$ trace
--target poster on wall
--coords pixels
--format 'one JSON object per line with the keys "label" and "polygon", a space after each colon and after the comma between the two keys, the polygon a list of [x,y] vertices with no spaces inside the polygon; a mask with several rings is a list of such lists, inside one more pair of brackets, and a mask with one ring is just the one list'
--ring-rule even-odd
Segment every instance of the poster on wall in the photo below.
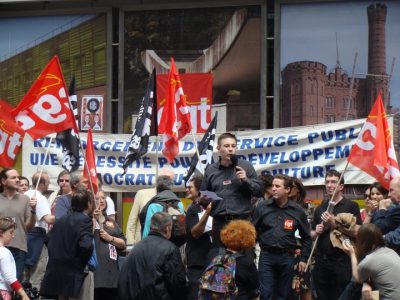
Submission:
{"label": "poster on wall", "polygon": [[375,101],[377,93],[381,89],[387,113],[397,113],[400,107],[400,75],[398,71],[398,63],[393,60],[400,52],[399,36],[400,28],[400,1],[348,1],[325,3],[285,3],[281,5],[280,89],[281,91],[280,126],[284,127],[336,122],[366,117]]}
{"label": "poster on wall", "polygon": [[91,128],[93,131],[101,131],[103,128],[103,96],[97,95],[93,95],[89,96],[83,96],[81,103],[81,131],[86,131]]}
{"label": "poster on wall", "polygon": [[[186,100],[186,104],[188,105],[192,127],[192,131],[195,133],[205,133],[211,121],[212,90],[212,74],[194,73],[196,74],[180,74]],[[159,122],[163,111],[167,92],[168,82],[168,74],[157,75],[157,99],[158,121]]]}

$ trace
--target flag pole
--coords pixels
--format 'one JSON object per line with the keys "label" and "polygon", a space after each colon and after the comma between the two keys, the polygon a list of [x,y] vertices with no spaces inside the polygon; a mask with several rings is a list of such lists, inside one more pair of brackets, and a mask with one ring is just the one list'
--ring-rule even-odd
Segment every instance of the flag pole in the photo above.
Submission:
{"label": "flag pole", "polygon": [[36,197],[36,195],[40,181],[42,174],[44,170],[44,164],[47,158],[52,141],[52,137],[50,137],[49,145],[47,147],[44,158],[43,163],[40,168],[39,175],[39,177],[36,184],[34,192],[33,197]]}
{"label": "flag pole", "polygon": [[156,178],[158,177],[159,171],[159,155],[158,134],[156,134],[155,138],[156,136]]}
{"label": "flag pole", "polygon": [[[325,212],[333,213],[332,212],[336,204],[337,203],[333,202],[333,200],[336,195],[339,185],[343,178],[349,164],[349,160],[347,160],[344,170],[341,173],[340,177],[332,195],[328,204],[328,206]],[[319,239],[319,235],[318,235],[315,240],[312,247],[305,269],[305,273],[307,271],[309,266],[311,262],[312,257],[314,253]],[[324,223],[323,221],[322,224]]]}

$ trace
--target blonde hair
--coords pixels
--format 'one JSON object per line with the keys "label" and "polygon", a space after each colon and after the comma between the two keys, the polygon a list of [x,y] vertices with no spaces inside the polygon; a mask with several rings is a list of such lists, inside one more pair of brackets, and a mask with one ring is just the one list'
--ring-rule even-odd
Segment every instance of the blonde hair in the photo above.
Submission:
{"label": "blonde hair", "polygon": [[3,217],[1,218],[0,219],[0,233],[3,233],[8,230],[14,228],[12,229],[16,229],[16,224],[14,220],[10,217]]}

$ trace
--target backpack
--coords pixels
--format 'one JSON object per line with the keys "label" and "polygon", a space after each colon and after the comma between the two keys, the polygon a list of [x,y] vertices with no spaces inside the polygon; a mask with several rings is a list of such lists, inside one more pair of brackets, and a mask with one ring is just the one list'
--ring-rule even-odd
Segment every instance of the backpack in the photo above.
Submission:
{"label": "backpack", "polygon": [[212,300],[227,299],[232,300],[236,299],[238,293],[238,289],[235,282],[236,262],[236,258],[237,258],[243,255],[238,253],[230,254],[225,253],[216,256],[205,270],[200,279],[199,294],[198,300]]}
{"label": "backpack", "polygon": [[155,202],[158,204],[162,205],[164,209],[163,211],[168,213],[172,218],[172,231],[170,240],[177,246],[179,247],[185,243],[187,239],[185,220],[186,219],[185,214],[182,213],[179,209],[178,205],[178,201],[167,201],[165,202]]}
{"label": "backpack", "polygon": [[167,213],[172,216],[173,225],[172,229],[171,238],[170,240],[178,247],[182,245],[186,242],[187,238],[185,222],[185,216],[179,209],[178,204],[179,200],[163,201],[156,201],[156,199],[152,199],[142,209],[139,214],[139,219],[141,226],[141,233],[143,236],[144,224],[145,226],[146,217],[149,205],[153,204],[153,203],[161,205],[163,207],[163,211]]}

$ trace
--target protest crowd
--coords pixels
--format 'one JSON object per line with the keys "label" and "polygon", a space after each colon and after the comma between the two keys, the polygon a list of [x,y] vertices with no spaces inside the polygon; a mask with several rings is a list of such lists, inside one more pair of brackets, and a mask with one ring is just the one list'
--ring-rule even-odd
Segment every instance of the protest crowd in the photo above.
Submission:
{"label": "protest crowd", "polygon": [[[157,172],[155,187],[141,189],[136,194],[124,234],[112,199],[106,195],[97,172],[91,129],[87,135],[83,172],[79,170],[79,149],[72,150],[71,144],[79,145],[79,134],[66,92],[48,99],[51,110],[46,106],[37,107],[32,99],[39,96],[31,91],[10,114],[17,119],[7,120],[22,137],[26,132],[35,140],[48,134],[49,120],[55,124],[51,128],[63,146],[63,170],[57,177],[58,190],[49,192],[50,176],[42,166],[34,173],[22,177],[14,167],[12,157],[0,159],[0,221],[0,300],[27,299],[134,300],[209,300],[213,299],[284,300],[307,299],[330,300],[375,299],[400,300],[400,172],[391,148],[380,149],[386,156],[366,156],[365,143],[355,143],[347,161],[363,170],[366,164],[378,164],[370,175],[376,179],[365,192],[365,208],[361,210],[357,203],[344,196],[344,173],[332,168],[324,173],[325,198],[317,208],[306,201],[306,190],[301,179],[279,173],[275,175],[258,175],[251,162],[236,156],[238,141],[233,133],[221,133],[216,140],[217,159],[212,163],[217,115],[213,119],[192,160],[186,178],[186,196],[192,202],[185,208],[174,186],[175,174],[166,167]],[[176,82],[169,92],[158,129],[165,134],[163,154],[170,163],[179,152],[179,140],[192,130],[176,67],[172,59],[169,82]],[[149,106],[152,94],[148,88],[123,166],[124,173],[136,171],[128,166],[146,152],[150,130]],[[390,138],[387,119],[381,118],[367,118],[368,128],[374,127],[377,142],[381,133]],[[56,56],[44,70],[61,73]],[[39,90],[49,79],[43,75],[33,86]],[[17,149],[16,143],[8,143],[8,154]],[[374,109],[383,103],[379,95]],[[54,119],[56,107],[61,121]],[[20,127],[16,120],[26,120]],[[155,80],[153,73],[148,85]],[[75,92],[70,88],[69,96]]]}
{"label": "protest crowd", "polygon": [[[174,174],[168,170],[159,173],[155,188],[143,189],[137,193],[129,218],[125,237],[115,218],[115,209],[109,210],[105,194],[100,185],[94,198],[87,176],[78,171],[71,173],[62,170],[57,180],[60,189],[47,199],[50,176],[43,170],[32,175],[32,179],[21,177],[14,168],[4,168],[0,173],[0,237],[1,299],[12,299],[14,292],[25,299],[187,299],[374,299],[374,293],[379,292],[379,299],[400,299],[400,220],[399,216],[400,190],[400,177],[391,179],[389,191],[376,181],[365,192],[365,208],[360,211],[358,204],[343,197],[344,179],[337,170],[329,170],[325,177],[326,198],[315,210],[305,201],[306,191],[301,181],[283,174],[258,176],[250,163],[236,157],[236,135],[224,133],[218,137],[217,148],[220,160],[207,166],[203,175],[197,173],[189,179],[185,195],[193,202],[185,209],[180,199],[174,192]],[[318,239],[312,259],[309,260],[313,242]],[[134,247],[127,253],[127,241]]]}

